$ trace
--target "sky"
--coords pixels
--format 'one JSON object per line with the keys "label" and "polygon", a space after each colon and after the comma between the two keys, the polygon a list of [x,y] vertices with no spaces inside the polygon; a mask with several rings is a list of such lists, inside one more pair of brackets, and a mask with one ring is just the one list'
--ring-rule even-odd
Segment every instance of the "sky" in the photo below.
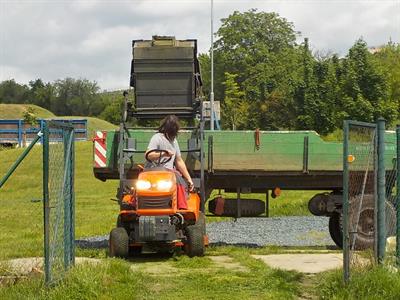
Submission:
{"label": "sky", "polygon": [[[135,39],[151,39],[152,35],[172,35],[179,39],[198,39],[199,52],[207,52],[210,47],[210,0],[133,0],[129,1],[93,0],[12,1],[0,0],[0,80],[14,79],[22,84],[38,78],[47,82],[68,77],[89,79],[97,82],[102,89],[110,90],[128,88],[131,54],[131,41]],[[236,10],[242,12],[253,8],[266,12],[275,12],[294,24],[296,30],[302,32],[298,38],[299,42],[308,36],[313,51],[332,52],[344,56],[358,38],[362,37],[370,46],[379,46],[391,40],[400,43],[400,0],[381,1],[359,0],[336,1],[332,0],[284,1],[214,0],[214,33],[221,24],[220,19],[228,16]]]}

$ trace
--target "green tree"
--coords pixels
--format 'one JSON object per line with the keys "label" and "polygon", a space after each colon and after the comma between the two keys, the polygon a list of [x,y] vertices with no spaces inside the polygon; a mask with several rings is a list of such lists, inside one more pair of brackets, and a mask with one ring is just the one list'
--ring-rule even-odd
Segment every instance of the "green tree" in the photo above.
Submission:
{"label": "green tree", "polygon": [[308,39],[307,38],[302,46],[303,55],[302,64],[303,78],[300,82],[295,95],[295,101],[297,109],[296,129],[313,129],[323,134],[331,132],[335,127],[335,114],[337,98],[335,86],[337,85],[336,72],[333,62],[336,58],[329,56],[320,56],[317,60],[309,50]]}
{"label": "green tree", "polygon": [[223,111],[222,117],[223,123],[224,128],[230,128],[233,130],[246,128],[246,124],[249,105],[243,98],[245,94],[243,91],[241,91],[236,81],[237,75],[226,72],[225,75],[226,80],[223,83],[225,87],[225,97],[222,105]]}
{"label": "green tree", "polygon": [[55,81],[54,86],[57,94],[55,101],[53,101],[51,109],[54,113],[61,115],[69,115],[88,116],[95,115],[101,112],[105,108],[98,94],[100,89],[96,82],[85,79],[81,79],[65,78],[65,79]]}
{"label": "green tree", "polygon": [[203,86],[202,88],[203,94],[208,100],[210,94],[211,76],[210,74],[211,70],[211,64],[209,55],[205,54],[200,54],[198,57],[199,62],[200,66],[201,75]]}
{"label": "green tree", "polygon": [[381,69],[386,79],[389,89],[388,97],[386,101],[386,105],[391,112],[395,114],[394,119],[400,119],[400,44],[395,44],[391,41],[380,50],[375,55],[374,53],[374,58]]}
{"label": "green tree", "polygon": [[49,82],[48,83],[44,83],[41,79],[37,79],[29,82],[29,87],[30,87],[27,98],[27,102],[33,104],[40,106],[49,110],[51,109],[52,102],[55,101],[55,89],[53,85]]}
{"label": "green tree", "polygon": [[344,112],[344,116],[348,118],[363,121],[373,121],[382,116],[390,123],[397,117],[396,106],[390,103],[389,98],[389,87],[382,70],[373,56],[368,50],[366,42],[359,38],[349,50],[348,54],[342,63],[342,73],[340,82],[341,88],[341,96],[342,102],[340,106]]}
{"label": "green tree", "polygon": [[37,124],[37,119],[35,109],[31,107],[29,107],[24,111],[23,116],[24,123],[29,124],[32,126]]}
{"label": "green tree", "polygon": [[9,79],[11,80],[6,80],[0,83],[0,103],[26,103],[26,97],[29,91],[29,88],[25,85],[17,83],[16,83],[14,79]]}
{"label": "green tree", "polygon": [[245,94],[244,98],[249,107],[249,116],[246,128],[274,129],[279,128],[293,128],[293,95],[300,79],[299,65],[301,57],[296,42],[296,34],[293,24],[275,13],[258,12],[254,9],[241,13],[237,11],[222,20],[222,24],[217,33],[217,40],[215,44],[215,99],[224,99],[225,88],[223,84],[225,73],[237,74],[236,82]]}
{"label": "green tree", "polygon": [[119,125],[121,118],[122,109],[124,98],[122,94],[123,93],[117,92],[119,93],[104,93],[103,97],[105,105],[105,109],[103,111],[100,115],[100,119],[101,118],[109,122],[114,124]]}

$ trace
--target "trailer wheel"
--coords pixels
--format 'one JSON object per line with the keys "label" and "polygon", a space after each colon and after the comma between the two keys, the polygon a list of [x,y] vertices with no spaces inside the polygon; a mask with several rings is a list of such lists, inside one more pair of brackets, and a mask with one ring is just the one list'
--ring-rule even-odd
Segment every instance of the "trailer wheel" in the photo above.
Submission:
{"label": "trailer wheel", "polygon": [[[369,194],[364,196],[362,203],[359,195],[350,199],[350,216],[349,225],[351,231],[357,231],[354,242],[350,236],[350,247],[357,250],[373,249],[375,236],[374,220],[375,214],[375,200],[373,195]],[[396,212],[394,206],[389,201],[385,201],[385,221],[386,235],[387,237],[395,234],[396,226]],[[353,242],[355,246],[351,246]],[[358,223],[356,223],[358,219]]]}
{"label": "trailer wheel", "polygon": [[129,239],[128,235],[126,231],[123,227],[119,227],[117,228],[113,228],[110,233],[109,242],[109,256],[112,257],[116,257],[125,258],[128,256],[129,250]]}
{"label": "trailer wheel", "polygon": [[375,207],[375,200],[373,194],[365,194],[361,199],[361,195],[353,196],[349,201],[349,232],[358,232],[350,235],[349,243],[350,249],[358,250],[373,249],[374,245],[375,231],[374,225]]}
{"label": "trailer wheel", "polygon": [[386,223],[385,221],[386,235],[387,237],[396,235],[396,219],[397,219],[395,206],[390,201],[386,201],[385,204],[385,213]]}
{"label": "trailer wheel", "polygon": [[186,228],[186,235],[187,241],[184,248],[185,252],[189,257],[202,256],[204,255],[205,250],[203,234],[204,229],[198,224],[194,225],[191,225]]}
{"label": "trailer wheel", "polygon": [[329,219],[329,232],[332,239],[339,248],[342,249],[343,247],[343,240],[342,221],[342,214],[336,213],[334,213]]}

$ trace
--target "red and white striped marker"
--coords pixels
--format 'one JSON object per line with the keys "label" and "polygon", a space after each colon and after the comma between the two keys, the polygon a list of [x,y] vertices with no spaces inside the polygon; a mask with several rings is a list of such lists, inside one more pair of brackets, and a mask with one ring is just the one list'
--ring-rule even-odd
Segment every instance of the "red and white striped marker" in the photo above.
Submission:
{"label": "red and white striped marker", "polygon": [[105,131],[97,131],[96,130],[94,140],[93,138],[94,144],[94,161],[95,167],[100,168],[105,168],[106,166],[106,138],[107,132]]}

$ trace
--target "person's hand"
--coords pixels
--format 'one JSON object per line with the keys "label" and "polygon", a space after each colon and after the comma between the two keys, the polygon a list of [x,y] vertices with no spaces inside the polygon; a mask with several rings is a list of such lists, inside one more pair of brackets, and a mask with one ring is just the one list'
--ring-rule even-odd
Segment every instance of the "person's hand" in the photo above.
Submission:
{"label": "person's hand", "polygon": [[191,178],[188,179],[189,190],[191,193],[194,189],[194,184]]}
{"label": "person's hand", "polygon": [[163,153],[163,156],[168,157],[170,157],[174,155],[175,153],[171,151],[167,150]]}

